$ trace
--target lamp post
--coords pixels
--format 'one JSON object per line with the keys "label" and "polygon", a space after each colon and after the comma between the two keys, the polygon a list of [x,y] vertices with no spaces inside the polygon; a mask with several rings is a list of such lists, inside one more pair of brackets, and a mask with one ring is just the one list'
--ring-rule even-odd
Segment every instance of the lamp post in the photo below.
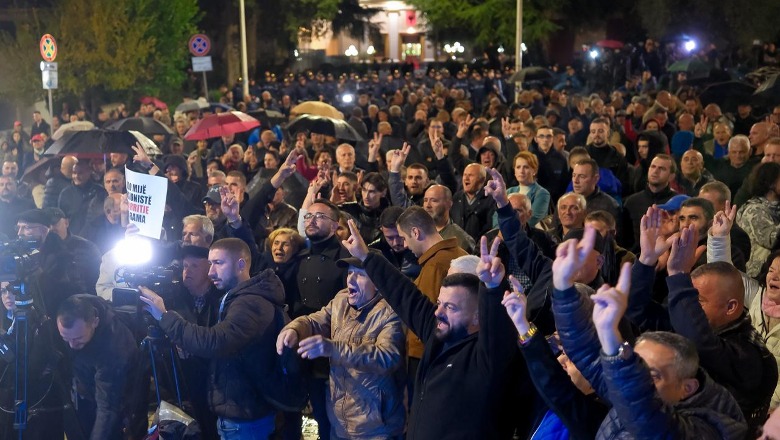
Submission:
{"label": "lamp post", "polygon": [[247,51],[246,21],[245,12],[245,0],[239,0],[240,16],[240,27],[241,49],[241,60],[242,82],[243,97],[248,96],[249,92],[248,70]]}
{"label": "lamp post", "polygon": [[[516,15],[517,13],[516,38],[515,73],[516,76],[522,68],[522,37],[523,25],[522,21],[523,15],[523,0],[517,0],[517,8]],[[519,97],[522,90],[522,85],[518,75],[515,81],[515,102],[519,102]]]}

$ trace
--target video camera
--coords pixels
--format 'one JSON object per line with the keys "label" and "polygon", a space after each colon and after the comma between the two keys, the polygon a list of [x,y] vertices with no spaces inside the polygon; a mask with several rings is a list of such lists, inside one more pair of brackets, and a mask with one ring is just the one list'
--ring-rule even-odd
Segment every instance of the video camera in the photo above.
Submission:
{"label": "video camera", "polygon": [[17,240],[0,243],[0,281],[7,281],[11,282],[19,280],[36,270],[39,266],[39,259],[38,242],[34,240],[25,240],[19,239]]}
{"label": "video camera", "polygon": [[112,292],[112,302],[114,307],[119,307],[131,305],[134,306],[139,305],[139,300],[140,292],[137,286],[144,286],[149,288],[164,297],[170,288],[181,281],[181,269],[176,265],[171,265],[167,266],[124,266],[117,269],[115,273],[115,279],[117,283],[127,283],[131,288],[114,288]]}

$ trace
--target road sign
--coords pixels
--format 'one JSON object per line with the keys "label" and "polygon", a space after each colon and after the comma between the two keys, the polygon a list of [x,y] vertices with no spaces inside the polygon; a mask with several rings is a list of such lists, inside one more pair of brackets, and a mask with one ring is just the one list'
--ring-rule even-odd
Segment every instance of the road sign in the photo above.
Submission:
{"label": "road sign", "polygon": [[190,39],[188,45],[189,50],[192,55],[196,57],[202,57],[206,56],[209,52],[211,47],[211,43],[209,38],[203,34],[194,34]]}
{"label": "road sign", "polygon": [[208,72],[213,70],[212,61],[211,56],[205,56],[201,57],[192,57],[192,66],[193,72]]}
{"label": "road sign", "polygon": [[57,46],[56,41],[53,36],[49,34],[44,34],[41,38],[39,46],[41,55],[44,61],[51,62],[55,60],[57,53]]}
{"label": "road sign", "polygon": [[42,78],[43,89],[47,90],[58,89],[58,77],[57,62],[41,62]]}

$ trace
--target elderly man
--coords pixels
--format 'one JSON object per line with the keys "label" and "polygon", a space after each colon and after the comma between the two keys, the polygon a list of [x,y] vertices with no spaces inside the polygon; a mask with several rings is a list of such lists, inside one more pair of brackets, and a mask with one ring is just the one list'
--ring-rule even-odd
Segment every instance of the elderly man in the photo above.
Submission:
{"label": "elderly man", "polygon": [[456,238],[460,247],[470,253],[472,253],[475,247],[475,240],[469,235],[457,224],[453,223],[450,217],[450,211],[452,208],[452,194],[448,188],[442,185],[433,185],[426,190],[423,202],[423,207],[428,214],[432,217],[436,225],[436,229],[444,239],[451,238]]}
{"label": "elderly man", "polygon": [[732,193],[736,194],[747,178],[757,161],[750,159],[750,142],[749,138],[743,135],[737,135],[729,140],[727,156],[720,159],[715,159],[710,155],[704,155],[704,164],[707,170],[711,171],[714,179],[726,184]]}
{"label": "elderly man", "polygon": [[454,194],[452,207],[449,212],[451,218],[454,223],[460,226],[476,241],[489,230],[494,210],[493,200],[484,193],[483,189],[487,179],[487,174],[484,166],[474,163],[465,167],[462,177],[462,189]]}
{"label": "elderly man", "polygon": [[326,358],[330,361],[328,415],[332,428],[331,439],[357,439],[392,438],[403,435],[405,425],[404,388],[404,362],[405,340],[402,322],[377,289],[367,274],[362,261],[357,258],[351,257],[338,260],[337,265],[348,270],[346,287],[338,292],[332,300],[319,311],[296,318],[280,332],[276,342],[277,352],[281,355],[284,347],[296,348],[301,357],[307,359]]}
{"label": "elderly man", "polygon": [[60,164],[59,170],[51,169],[51,175],[46,182],[44,190],[43,208],[53,207],[57,207],[60,194],[64,188],[68,186],[71,182],[74,165],[79,161],[75,156],[65,156],[62,160]]}
{"label": "elderly man", "polygon": [[338,165],[338,172],[341,173],[346,172],[357,173],[362,170],[355,167],[355,159],[356,161],[355,149],[350,144],[344,143],[338,146],[336,150],[336,161]]}
{"label": "elderly man", "polygon": [[557,226],[546,233],[556,245],[562,242],[564,237],[573,229],[580,229],[584,227],[584,220],[587,213],[587,203],[585,197],[573,192],[565,194],[558,200],[556,214]]}
{"label": "elderly man", "polygon": [[764,149],[770,137],[770,123],[764,122],[759,122],[752,125],[748,136],[752,150],[752,156],[762,157],[764,153]]}
{"label": "elderly man", "polygon": [[713,180],[712,175],[709,170],[704,168],[704,157],[699,151],[693,150],[687,150],[683,155],[680,162],[680,172],[671,184],[674,190],[681,194],[686,194],[692,197],[698,194],[701,186]]}
{"label": "elderly man", "polygon": [[98,204],[95,206],[100,206],[107,195],[106,189],[91,180],[92,170],[89,163],[85,161],[80,161],[73,166],[72,179],[72,183],[63,189],[59,196],[58,207],[63,210],[70,220],[71,228],[76,231],[80,231],[90,219],[88,217],[90,204]]}
{"label": "elderly man", "polygon": [[34,204],[31,200],[19,198],[17,194],[17,187],[16,180],[10,176],[0,176],[0,233],[7,239],[16,236],[16,224],[17,216],[21,213],[35,208]]}

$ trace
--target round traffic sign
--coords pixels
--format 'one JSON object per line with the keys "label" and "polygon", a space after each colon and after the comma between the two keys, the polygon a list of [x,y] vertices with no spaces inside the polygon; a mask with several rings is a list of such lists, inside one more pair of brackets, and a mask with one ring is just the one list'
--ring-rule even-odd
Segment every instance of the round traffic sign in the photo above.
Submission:
{"label": "round traffic sign", "polygon": [[191,37],[189,41],[188,46],[190,53],[194,56],[205,56],[209,53],[211,45],[210,39],[206,35],[202,34],[196,34]]}
{"label": "round traffic sign", "polygon": [[57,55],[57,46],[56,41],[53,36],[49,34],[44,34],[41,38],[39,46],[41,55],[44,61],[50,62],[54,61]]}

